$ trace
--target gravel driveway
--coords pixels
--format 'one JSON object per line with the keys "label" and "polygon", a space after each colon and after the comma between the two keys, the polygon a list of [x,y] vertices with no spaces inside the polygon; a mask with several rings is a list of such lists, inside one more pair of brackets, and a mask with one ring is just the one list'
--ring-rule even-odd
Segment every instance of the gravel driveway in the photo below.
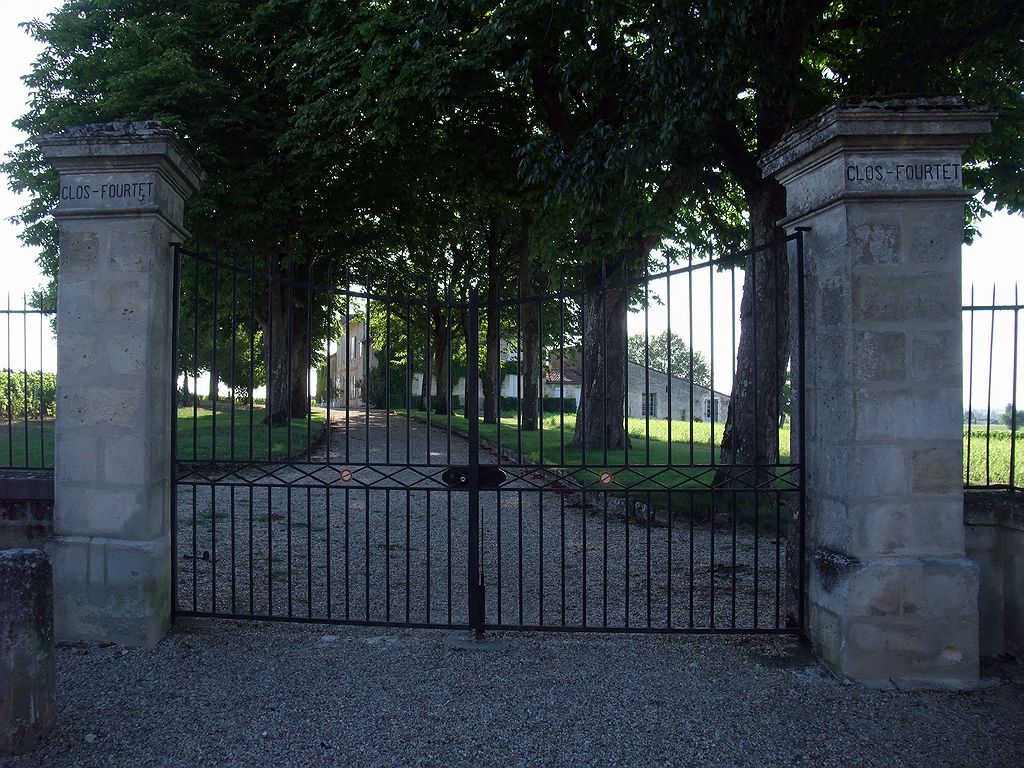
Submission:
{"label": "gravel driveway", "polygon": [[[230,471],[219,482],[178,482],[178,607],[190,611],[422,625],[467,624],[468,494],[446,491],[439,478],[446,466],[468,462],[467,440],[401,417],[354,411],[331,427],[330,446],[321,445],[304,464]],[[508,469],[511,479],[501,490],[480,493],[480,555],[485,582],[487,623],[498,626],[564,625],[595,628],[773,628],[784,619],[784,543],[773,526],[778,496],[764,496],[759,528],[718,513],[713,526],[705,513],[679,514],[669,523],[634,514],[651,499],[635,492],[626,504],[619,494],[588,494],[586,501],[573,485],[531,468]],[[481,463],[496,463],[496,453],[483,449]],[[405,463],[425,465],[429,455],[431,468],[403,469]],[[352,480],[339,479],[347,469]]]}
{"label": "gravel driveway", "polygon": [[786,638],[605,635],[518,632],[505,634],[507,649],[489,653],[449,648],[447,631],[321,627],[276,623],[197,620],[181,624],[153,650],[90,646],[58,649],[59,726],[35,754],[8,762],[4,768],[49,768],[163,766],[491,765],[762,766],[1015,766],[1024,764],[1024,687],[1012,682],[965,693],[882,691],[844,685],[821,673],[800,645]]}

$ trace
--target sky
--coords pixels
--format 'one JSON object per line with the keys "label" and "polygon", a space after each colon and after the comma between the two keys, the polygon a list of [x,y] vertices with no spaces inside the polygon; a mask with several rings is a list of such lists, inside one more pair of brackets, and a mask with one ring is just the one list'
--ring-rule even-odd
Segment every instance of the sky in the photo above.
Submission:
{"label": "sky", "polygon": [[[976,303],[991,303],[994,287],[998,304],[1013,301],[1017,283],[1024,283],[1024,216],[997,213],[981,222],[980,235],[974,244],[963,248],[963,279],[965,304],[974,285]],[[0,1],[0,152],[8,152],[26,138],[10,123],[24,112],[29,96],[21,78],[39,52],[39,46],[18,27],[19,22],[43,15],[61,4],[56,0]],[[715,389],[729,391],[732,378],[732,307],[738,305],[742,273],[736,275],[737,290],[734,294],[730,274],[709,275],[709,270],[701,270],[694,283],[694,347],[709,357],[714,353]],[[965,343],[965,398],[969,387],[974,391],[974,408],[984,407],[988,397],[988,357],[990,337],[993,341],[991,396],[993,411],[1001,411],[1012,395],[1013,313],[1002,313],[993,332],[988,319],[976,314],[974,330],[974,363],[971,367],[970,344]],[[46,282],[35,263],[37,253],[21,244],[18,238],[19,228],[8,220],[26,202],[9,190],[4,176],[0,189],[0,309],[10,300],[13,307],[20,307],[23,296]],[[55,350],[47,331],[31,326],[23,328],[16,322],[11,328],[12,339],[9,346],[0,335],[0,355],[9,352],[15,361],[25,357],[30,369],[55,370]],[[689,339],[689,309],[681,299],[689,293],[686,278],[674,278],[672,285],[672,330]],[[664,306],[654,306],[646,316],[650,333],[664,331],[668,319]],[[1017,377],[1017,401],[1024,404],[1024,362],[1022,358]],[[643,333],[644,315],[636,314],[629,319],[630,333]],[[715,304],[713,333],[709,333],[712,293]],[[965,322],[965,342],[970,338],[969,327]],[[972,381],[966,381],[967,371],[973,368]],[[659,294],[666,293],[663,285],[656,287]],[[1018,349],[1024,359],[1024,343]],[[6,360],[0,359],[0,366],[7,367]]]}

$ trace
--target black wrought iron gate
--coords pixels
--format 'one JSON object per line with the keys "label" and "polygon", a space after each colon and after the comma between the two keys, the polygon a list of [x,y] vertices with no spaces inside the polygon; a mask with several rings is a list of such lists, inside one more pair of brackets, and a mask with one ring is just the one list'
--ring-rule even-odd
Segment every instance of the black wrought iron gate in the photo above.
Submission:
{"label": "black wrought iron gate", "polygon": [[[175,486],[173,515],[174,611],[179,615],[422,627],[653,632],[798,632],[803,622],[803,492],[800,468],[803,420],[790,411],[789,380],[798,392],[803,355],[803,317],[753,301],[746,311],[754,343],[777,349],[775,371],[738,366],[740,279],[771,269],[776,286],[787,286],[789,266],[797,271],[792,286],[802,298],[802,246],[799,234],[753,253],[666,263],[664,269],[586,268],[527,282],[512,274],[496,286],[413,275],[379,281],[366,269],[344,274],[282,257],[177,249],[175,318]],[[753,398],[751,435],[763,430],[765,418],[780,420],[779,448],[723,464],[719,444],[733,396]],[[744,389],[733,385],[745,375],[754,383]]]}

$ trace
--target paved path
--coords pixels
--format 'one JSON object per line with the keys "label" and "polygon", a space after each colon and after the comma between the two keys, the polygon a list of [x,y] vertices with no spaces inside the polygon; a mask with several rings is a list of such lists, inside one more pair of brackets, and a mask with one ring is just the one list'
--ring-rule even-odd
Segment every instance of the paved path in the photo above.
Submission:
{"label": "paved path", "polygon": [[75,768],[79,766],[274,766],[383,765],[496,766],[534,765],[717,766],[1014,766],[1024,764],[1024,687],[1011,683],[967,693],[878,691],[842,684],[822,674],[799,645],[785,639],[618,635],[587,636],[558,633],[509,633],[507,650],[488,654],[447,647],[448,632],[433,630],[381,630],[205,620],[180,627],[153,650],[127,650],[116,647],[61,648],[58,653],[59,726],[36,754],[6,763],[5,768]]}

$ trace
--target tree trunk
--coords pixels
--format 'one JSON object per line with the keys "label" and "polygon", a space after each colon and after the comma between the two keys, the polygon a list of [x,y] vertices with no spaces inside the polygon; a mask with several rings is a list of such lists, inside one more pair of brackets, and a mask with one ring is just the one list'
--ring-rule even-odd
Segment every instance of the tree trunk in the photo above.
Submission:
{"label": "tree trunk", "polygon": [[[736,364],[736,376],[721,445],[720,463],[715,484],[729,488],[748,484],[752,478],[761,486],[772,484],[773,471],[765,467],[779,462],[779,428],[790,349],[789,308],[789,274],[787,250],[784,245],[753,254],[747,259],[740,313],[740,342]],[[770,179],[748,195],[751,224],[751,244],[756,247],[781,240],[785,233],[775,224],[786,214],[785,188]],[[800,582],[803,577],[799,572],[799,508],[791,503],[786,545],[786,622],[795,627]],[[748,474],[729,465],[746,466]],[[751,466],[759,468],[752,474],[748,473]]]}
{"label": "tree trunk", "polygon": [[583,347],[580,368],[582,384],[573,443],[583,449],[625,449],[628,439],[625,421],[626,320],[628,309],[628,290],[624,288],[602,288],[605,283],[621,283],[625,277],[621,268],[610,272],[602,280],[602,265],[585,267],[584,273],[587,289],[583,298],[582,317],[584,325],[582,331]]}
{"label": "tree trunk", "polygon": [[450,396],[448,390],[448,381],[450,358],[448,340],[448,329],[444,312],[439,308],[435,308],[431,328],[433,338],[431,346],[433,379],[436,387],[436,395],[434,399],[434,414],[447,415],[450,409]]}
{"label": "tree trunk", "polygon": [[305,418],[308,412],[308,340],[306,336],[306,312],[286,283],[280,280],[282,275],[279,260],[271,255],[268,260],[270,271],[267,302],[258,308],[260,315],[258,319],[263,332],[267,377],[265,423],[281,426],[294,418]]}
{"label": "tree trunk", "polygon": [[469,411],[468,404],[471,397],[479,397],[479,385],[474,393],[471,389],[468,361],[468,354],[470,334],[474,332],[470,325],[470,316],[468,311],[462,313],[460,319],[460,325],[462,329],[467,352],[467,366],[463,390],[463,415],[468,418]]}
{"label": "tree trunk", "polygon": [[495,424],[499,418],[501,377],[500,366],[499,332],[500,328],[499,288],[501,278],[498,263],[500,241],[497,235],[495,224],[491,222],[487,235],[487,263],[486,320],[487,324],[485,340],[484,367],[481,376],[483,395],[483,423]]}
{"label": "tree trunk", "polygon": [[[538,302],[522,302],[518,308],[522,347],[519,351],[520,361],[520,405],[521,423],[520,427],[522,431],[538,431],[540,417],[538,399],[540,388],[539,376],[540,350],[539,306]],[[523,240],[520,253],[519,272],[519,289],[521,298],[526,298],[533,292],[534,272],[530,240],[530,225],[529,214],[524,214],[523,223]]]}
{"label": "tree trunk", "polygon": [[[733,478],[743,472],[731,470],[730,465],[763,467],[779,462],[778,429],[789,351],[788,262],[786,248],[782,246],[765,248],[747,258],[740,312],[740,338],[734,384],[721,444],[720,463],[717,482],[734,486]],[[751,246],[757,248],[781,240],[785,234],[775,224],[785,216],[785,189],[773,180],[766,180],[750,196]],[[770,477],[770,471],[756,473],[759,483]]]}
{"label": "tree trunk", "polygon": [[[305,418],[308,412],[307,383],[308,372],[306,367],[307,353],[307,341],[305,337],[305,312],[294,308],[271,318],[270,323],[263,326],[265,337],[271,339],[265,348],[268,375],[267,396],[265,422],[275,426],[285,424],[291,419]],[[290,340],[287,328],[288,323],[294,324]]]}
{"label": "tree trunk", "polygon": [[420,390],[422,406],[425,413],[429,415],[431,411],[431,394],[429,385],[430,377],[433,373],[429,350],[429,341],[425,340],[423,352],[423,372]]}
{"label": "tree trunk", "polygon": [[209,381],[208,398],[212,404],[219,396],[219,371],[217,370],[211,369],[209,373],[210,377]]}

